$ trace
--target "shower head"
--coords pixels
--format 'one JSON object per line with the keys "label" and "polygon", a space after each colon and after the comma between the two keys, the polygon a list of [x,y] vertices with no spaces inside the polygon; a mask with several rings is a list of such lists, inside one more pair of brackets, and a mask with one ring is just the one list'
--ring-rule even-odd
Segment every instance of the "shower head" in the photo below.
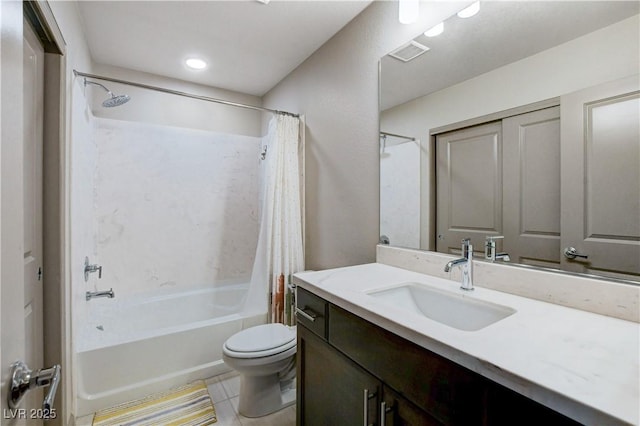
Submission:
{"label": "shower head", "polygon": [[110,92],[111,94],[111,98],[107,99],[101,103],[105,107],[116,107],[121,105],[129,101],[130,100],[130,96],[126,95],[114,95],[114,94]]}
{"label": "shower head", "polygon": [[90,81],[85,78],[84,81],[84,85],[91,84],[98,86],[105,90],[110,97],[101,103],[103,107],[116,107],[122,105],[130,100],[130,96],[126,95],[115,95],[108,89],[102,84]]}

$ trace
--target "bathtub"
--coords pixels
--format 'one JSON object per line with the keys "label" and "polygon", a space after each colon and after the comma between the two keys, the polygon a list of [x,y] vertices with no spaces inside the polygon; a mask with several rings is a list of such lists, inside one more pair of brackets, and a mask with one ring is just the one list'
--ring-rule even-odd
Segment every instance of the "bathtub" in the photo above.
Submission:
{"label": "bathtub", "polygon": [[77,385],[76,416],[80,417],[123,402],[129,401],[197,379],[203,379],[231,371],[222,361],[222,344],[233,334],[243,329],[266,322],[266,314],[246,316],[242,314],[248,289],[248,284],[235,284],[222,287],[194,290],[177,294],[165,294],[151,297],[135,296],[125,299],[102,299],[91,300],[87,320],[77,333],[76,356]]}

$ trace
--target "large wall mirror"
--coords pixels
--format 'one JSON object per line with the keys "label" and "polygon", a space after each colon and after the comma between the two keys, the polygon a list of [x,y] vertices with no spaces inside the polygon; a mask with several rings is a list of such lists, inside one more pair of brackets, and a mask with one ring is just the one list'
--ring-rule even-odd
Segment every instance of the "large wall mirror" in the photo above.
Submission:
{"label": "large wall mirror", "polygon": [[[601,1],[481,1],[479,13],[466,19],[455,15],[444,21],[444,32],[432,38],[422,34],[381,59],[380,92],[380,243],[457,254],[462,237],[471,237],[476,259],[598,275],[640,284],[640,1]],[[495,247],[493,259],[486,243]]]}

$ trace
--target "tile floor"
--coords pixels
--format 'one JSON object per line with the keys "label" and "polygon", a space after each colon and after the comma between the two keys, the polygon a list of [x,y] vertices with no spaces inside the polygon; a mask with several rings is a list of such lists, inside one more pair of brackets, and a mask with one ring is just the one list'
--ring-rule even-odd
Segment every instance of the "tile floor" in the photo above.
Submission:
{"label": "tile floor", "polygon": [[[296,404],[293,405],[273,414],[259,418],[248,418],[238,414],[238,407],[240,380],[239,375],[235,372],[231,372],[226,374],[209,379],[205,381],[214,404],[218,420],[214,426],[295,426],[296,422]],[[76,426],[91,426],[94,415],[90,415],[76,419]]]}
{"label": "tile floor", "polygon": [[295,404],[282,410],[270,415],[258,418],[248,418],[238,414],[238,406],[240,379],[239,375],[235,372],[231,372],[205,381],[214,404],[218,420],[215,426],[295,426],[296,422],[296,408]]}

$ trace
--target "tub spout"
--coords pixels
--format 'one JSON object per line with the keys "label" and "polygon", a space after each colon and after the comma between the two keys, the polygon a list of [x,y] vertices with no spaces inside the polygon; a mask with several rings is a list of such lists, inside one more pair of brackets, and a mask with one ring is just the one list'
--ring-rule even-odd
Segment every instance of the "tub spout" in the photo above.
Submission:
{"label": "tub spout", "polygon": [[112,288],[110,290],[106,291],[101,291],[91,292],[87,291],[86,294],[86,300],[88,301],[92,299],[93,298],[99,298],[103,297],[114,298],[115,294]]}

